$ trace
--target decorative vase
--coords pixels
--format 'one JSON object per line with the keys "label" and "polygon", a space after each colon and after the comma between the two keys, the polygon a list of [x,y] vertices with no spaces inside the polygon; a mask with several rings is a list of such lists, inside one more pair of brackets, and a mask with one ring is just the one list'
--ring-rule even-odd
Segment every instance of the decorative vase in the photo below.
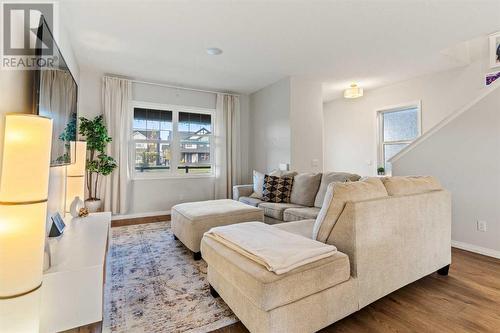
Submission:
{"label": "decorative vase", "polygon": [[79,215],[79,210],[85,206],[83,201],[81,200],[79,196],[76,196],[70,205],[70,213],[72,217],[78,217]]}
{"label": "decorative vase", "polygon": [[91,200],[89,199],[85,201],[85,207],[88,209],[89,213],[92,213],[100,211],[102,202],[101,201],[100,199],[93,199]]}

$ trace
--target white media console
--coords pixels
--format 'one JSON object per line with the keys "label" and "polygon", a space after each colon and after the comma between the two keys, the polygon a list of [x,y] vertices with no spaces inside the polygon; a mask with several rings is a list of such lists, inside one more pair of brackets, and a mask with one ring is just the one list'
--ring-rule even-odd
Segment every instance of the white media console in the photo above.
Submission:
{"label": "white media console", "polygon": [[64,222],[68,225],[60,237],[49,239],[49,243],[51,251],[51,266],[44,274],[41,295],[40,332],[58,332],[101,321],[103,316],[103,292],[105,273],[105,266],[111,217],[109,212],[91,214],[85,218],[66,218]]}

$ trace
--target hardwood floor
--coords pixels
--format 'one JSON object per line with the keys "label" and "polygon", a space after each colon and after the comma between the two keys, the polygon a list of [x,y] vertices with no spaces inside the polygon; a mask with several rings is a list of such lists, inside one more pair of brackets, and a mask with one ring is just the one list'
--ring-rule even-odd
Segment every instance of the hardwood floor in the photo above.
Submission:
{"label": "hardwood floor", "polygon": [[170,221],[170,215],[160,215],[156,216],[150,216],[146,217],[130,218],[126,219],[112,220],[111,227],[116,227],[132,225],[157,222]]}
{"label": "hardwood floor", "polygon": [[[441,276],[435,273],[419,280],[373,303],[368,306],[320,331],[321,333],[346,332],[447,332],[453,333],[464,332],[500,332],[500,260],[457,249],[452,249],[452,263],[448,276]],[[240,322],[213,332],[219,333],[243,333],[248,331]]]}

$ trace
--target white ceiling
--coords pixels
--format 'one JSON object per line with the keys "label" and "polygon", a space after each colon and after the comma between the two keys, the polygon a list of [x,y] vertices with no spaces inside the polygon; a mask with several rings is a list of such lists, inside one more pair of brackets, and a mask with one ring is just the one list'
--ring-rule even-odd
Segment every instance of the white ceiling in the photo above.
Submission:
{"label": "white ceiling", "polygon": [[[63,0],[60,5],[62,23],[69,31],[74,51],[81,67],[147,80],[242,93],[251,93],[286,76],[295,75],[323,81],[325,100],[338,96],[340,91],[355,80],[368,89],[431,72],[450,68],[458,64],[443,56],[442,51],[462,42],[500,30],[500,0],[418,0],[272,1],[157,1]],[[219,47],[225,52],[219,56],[208,56],[205,52],[206,47]]]}

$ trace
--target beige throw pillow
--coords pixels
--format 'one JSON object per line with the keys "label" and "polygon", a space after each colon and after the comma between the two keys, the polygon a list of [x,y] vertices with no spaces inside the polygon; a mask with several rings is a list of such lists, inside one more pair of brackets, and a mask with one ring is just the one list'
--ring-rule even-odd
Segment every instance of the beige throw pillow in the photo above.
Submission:
{"label": "beige throw pillow", "polygon": [[438,180],[434,177],[430,176],[396,176],[392,177],[385,177],[381,179],[387,191],[390,196],[401,195],[408,195],[421,193],[433,191],[442,189],[442,187]]}
{"label": "beige throw pillow", "polygon": [[328,184],[335,182],[340,182],[357,181],[361,178],[359,175],[343,172],[327,172],[322,175],[320,186],[314,201],[314,207],[321,208],[323,204],[327,190]]}
{"label": "beige throw pillow", "polygon": [[329,184],[323,205],[313,227],[313,239],[323,242],[326,242],[344,208],[346,203],[366,200],[388,196],[387,192],[382,182],[379,178],[369,178],[363,181],[340,183],[333,183]]}
{"label": "beige throw pillow", "polygon": [[320,173],[299,173],[294,177],[292,190],[291,195],[290,202],[296,204],[311,207],[314,205],[315,198],[319,188],[321,180],[322,174]]}

